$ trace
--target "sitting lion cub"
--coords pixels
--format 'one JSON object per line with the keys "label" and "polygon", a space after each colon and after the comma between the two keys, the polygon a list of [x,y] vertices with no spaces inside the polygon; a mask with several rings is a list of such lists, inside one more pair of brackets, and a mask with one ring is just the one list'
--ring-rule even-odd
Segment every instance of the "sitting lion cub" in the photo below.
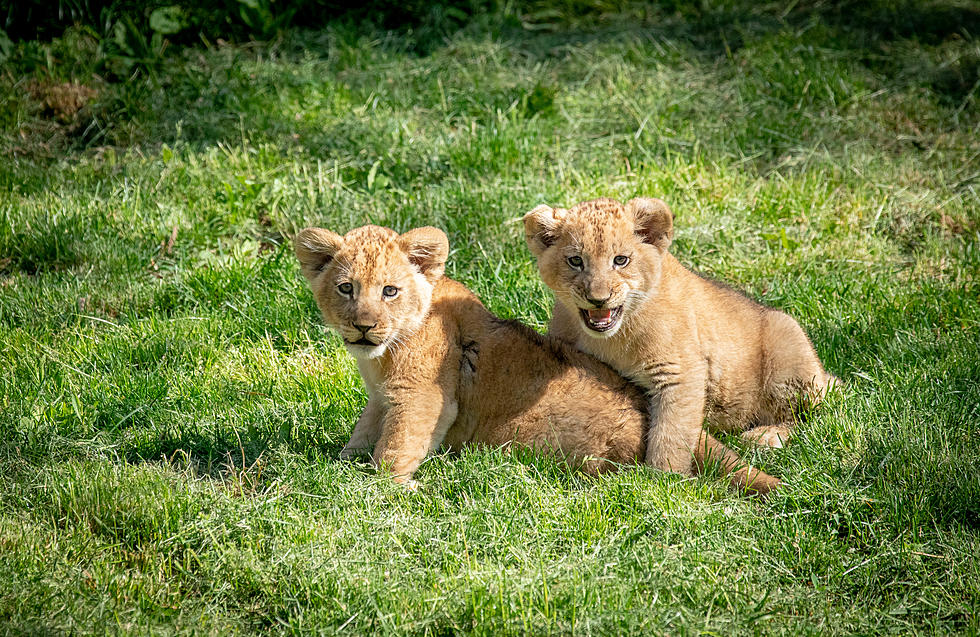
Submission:
{"label": "sitting lion cub", "polygon": [[750,476],[738,456],[702,429],[705,418],[712,430],[741,432],[743,439],[778,448],[788,438],[797,410],[820,401],[834,378],[824,371],[807,336],[796,321],[784,313],[761,306],[738,293],[687,270],[668,251],[673,231],[673,215],[667,205],[658,199],[632,199],[625,206],[611,199],[596,199],[563,210],[541,205],[524,216],[527,243],[537,259],[542,279],[554,292],[557,299],[549,332],[605,362],[647,390],[650,398],[651,425],[646,462],[659,468],[687,474],[700,465],[699,452],[707,443],[734,485],[765,493],[780,483],[768,475]]}
{"label": "sitting lion cub", "polygon": [[444,232],[427,226],[400,235],[383,227],[363,226],[342,237],[325,229],[309,228],[300,232],[294,242],[295,251],[326,323],[338,331],[356,360],[370,396],[341,457],[372,448],[374,463],[389,468],[399,482],[408,483],[425,456],[443,444],[453,448],[472,443],[503,445],[511,442],[554,452],[592,472],[614,468],[613,463],[641,463],[646,444],[646,401],[641,391],[603,364],[559,342],[546,338],[515,322],[502,321],[493,316],[466,287],[443,276],[449,246]]}

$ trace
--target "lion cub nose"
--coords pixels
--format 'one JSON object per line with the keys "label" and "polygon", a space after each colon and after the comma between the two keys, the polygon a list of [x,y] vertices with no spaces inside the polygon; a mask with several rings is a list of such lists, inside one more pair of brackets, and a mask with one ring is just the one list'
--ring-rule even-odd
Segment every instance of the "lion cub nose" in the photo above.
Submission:
{"label": "lion cub nose", "polygon": [[592,305],[597,308],[601,308],[608,302],[611,297],[611,294],[602,299],[598,299],[587,296],[585,298],[586,301]]}
{"label": "lion cub nose", "polygon": [[369,325],[363,324],[352,323],[352,326],[359,330],[364,336],[369,331],[375,327],[376,327],[377,323]]}

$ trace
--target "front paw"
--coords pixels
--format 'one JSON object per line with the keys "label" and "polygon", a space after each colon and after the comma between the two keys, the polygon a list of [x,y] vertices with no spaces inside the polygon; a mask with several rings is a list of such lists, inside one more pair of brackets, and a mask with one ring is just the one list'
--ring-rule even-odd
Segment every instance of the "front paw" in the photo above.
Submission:
{"label": "front paw", "polygon": [[419,483],[410,477],[410,476],[401,475],[393,477],[393,481],[396,483],[401,485],[406,488],[407,491],[412,492],[417,492],[419,488]]}

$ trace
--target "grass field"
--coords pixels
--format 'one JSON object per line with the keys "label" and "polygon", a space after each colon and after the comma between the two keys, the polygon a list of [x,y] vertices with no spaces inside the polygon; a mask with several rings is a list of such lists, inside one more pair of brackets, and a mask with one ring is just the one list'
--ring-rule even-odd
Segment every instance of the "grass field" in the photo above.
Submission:
{"label": "grass field", "polygon": [[[622,4],[617,12],[512,14],[477,20],[441,39],[348,26],[286,34],[276,43],[176,49],[154,76],[108,84],[92,78],[94,44],[79,31],[14,58],[0,72],[0,630],[8,634],[113,633],[573,634],[577,635],[980,633],[980,45],[980,12],[969,2],[901,3],[855,21],[830,4],[716,2],[690,9]],[[367,398],[352,360],[321,322],[288,244],[297,229],[316,224],[342,232],[369,221],[402,230],[427,223],[446,229],[453,247],[447,273],[470,286],[494,312],[544,329],[552,306],[515,220],[537,203],[660,195],[677,213],[674,252],[685,263],[799,318],[829,369],[848,385],[782,451],[745,453],[787,484],[770,502],[738,498],[717,478],[686,479],[641,468],[593,480],[541,457],[481,449],[425,462],[414,494],[365,468],[336,458]],[[73,79],[98,92],[80,112],[61,117],[44,103],[44,86]]]}

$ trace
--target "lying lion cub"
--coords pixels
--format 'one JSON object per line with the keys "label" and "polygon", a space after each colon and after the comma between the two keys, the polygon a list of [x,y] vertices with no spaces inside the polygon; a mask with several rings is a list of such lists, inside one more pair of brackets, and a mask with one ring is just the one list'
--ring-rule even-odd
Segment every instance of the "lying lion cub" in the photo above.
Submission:
{"label": "lying lion cub", "polygon": [[591,472],[614,468],[614,463],[641,463],[646,443],[646,401],[641,392],[603,364],[563,344],[539,335],[518,323],[495,318],[466,287],[443,276],[449,246],[445,233],[432,227],[418,228],[401,235],[380,226],[363,226],[342,237],[325,229],[309,228],[300,232],[294,242],[295,251],[326,323],[338,331],[356,360],[370,397],[342,454],[342,458],[373,447],[373,461],[390,469],[397,481],[408,483],[425,456],[443,444],[453,448],[472,443],[499,445],[513,443],[555,452]]}
{"label": "lying lion cub", "polygon": [[707,443],[734,484],[764,493],[778,486],[780,481],[765,474],[751,476],[739,457],[702,429],[705,418],[715,431],[733,431],[758,444],[779,447],[788,439],[797,411],[821,400],[834,378],[824,371],[807,336],[796,321],[784,313],[761,306],[742,295],[687,270],[668,251],[673,232],[673,215],[667,205],[658,199],[632,199],[625,206],[611,199],[596,199],[563,210],[541,205],[524,216],[527,243],[537,258],[542,279],[554,292],[557,300],[549,333],[567,340],[606,363],[647,390],[650,397],[651,425],[646,462],[659,468],[688,474],[702,463],[699,452]]}

